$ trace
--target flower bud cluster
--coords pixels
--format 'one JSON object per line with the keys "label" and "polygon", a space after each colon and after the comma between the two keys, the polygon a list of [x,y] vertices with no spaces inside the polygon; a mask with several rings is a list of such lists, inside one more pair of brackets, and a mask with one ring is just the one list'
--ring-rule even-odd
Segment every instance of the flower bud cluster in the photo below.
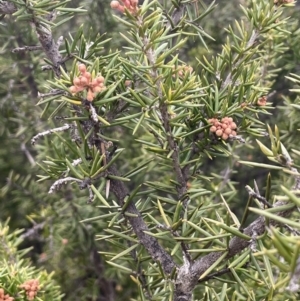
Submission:
{"label": "flower bud cluster", "polygon": [[113,0],[115,1],[111,1],[110,5],[112,9],[114,9],[119,11],[123,13],[124,13],[125,9],[126,8],[130,13],[134,15],[137,13],[138,7],[138,0],[118,0],[120,1]]}
{"label": "flower bud cluster", "polygon": [[21,283],[20,288],[25,290],[27,297],[28,300],[33,300],[37,294],[37,293],[39,289],[39,281],[36,279],[33,279],[26,281],[22,284]]}
{"label": "flower bud cluster", "polygon": [[231,117],[223,117],[220,122],[218,119],[214,118],[209,119],[208,121],[211,125],[210,130],[210,132],[214,133],[214,134],[224,140],[227,140],[231,134],[231,136],[236,136],[236,132],[237,126],[236,124]]}
{"label": "flower bud cluster", "polygon": [[9,295],[10,294],[6,294],[5,295],[4,290],[3,288],[0,288],[0,301],[14,301],[14,298]]}
{"label": "flower bud cluster", "polygon": [[103,91],[106,87],[104,85],[104,78],[103,76],[99,76],[94,79],[91,78],[91,73],[87,71],[85,64],[80,64],[79,63],[78,68],[80,72],[80,76],[73,79],[73,86],[71,86],[69,90],[73,94],[75,94],[84,90],[87,90],[87,95],[86,99],[91,102],[93,101],[96,94]]}

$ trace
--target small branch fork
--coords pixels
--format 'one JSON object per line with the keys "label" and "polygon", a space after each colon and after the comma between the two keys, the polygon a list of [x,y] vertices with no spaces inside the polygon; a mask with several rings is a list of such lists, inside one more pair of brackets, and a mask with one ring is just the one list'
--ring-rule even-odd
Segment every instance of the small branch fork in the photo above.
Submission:
{"label": "small branch fork", "polygon": [[[145,233],[150,231],[141,214],[138,210],[133,202],[130,202],[124,211],[124,212],[130,213],[130,216],[124,216],[129,222],[136,236],[152,258],[154,260],[160,262],[163,269],[166,274],[171,274],[176,267],[176,265],[172,258],[162,246],[158,242],[156,238]],[[110,179],[109,184],[109,188],[116,197],[120,206],[123,207],[124,203],[124,199],[129,195],[129,191],[123,182],[115,179]],[[105,147],[105,141],[99,139],[98,133],[101,133],[101,130],[99,122],[90,125],[94,127],[94,144],[98,149],[101,154],[105,154],[104,161],[103,160],[104,165],[108,164],[111,159],[111,156],[108,156]],[[118,176],[119,174],[116,167],[113,163],[104,173],[106,174],[101,176],[113,175]]]}
{"label": "small branch fork", "polygon": [[[177,278],[175,288],[175,295],[174,300],[177,301],[187,300],[191,300],[192,292],[195,286],[196,286],[201,275],[225,253],[222,252],[213,252],[193,262],[187,270],[185,266],[180,267]],[[230,240],[229,244],[228,253],[225,260],[227,260],[238,254],[251,245],[257,236],[261,235],[265,232],[266,228],[265,221],[264,217],[260,216],[246,228],[244,229],[243,233],[254,238],[250,241],[248,241],[238,237],[234,237]],[[294,209],[293,207],[292,209],[284,211],[278,213],[279,216],[286,217],[290,216]],[[274,207],[282,206],[287,203],[280,201],[276,203],[275,202]],[[272,220],[270,222],[270,226],[276,226],[280,224],[279,222]]]}
{"label": "small branch fork", "polygon": [[77,182],[79,186],[80,190],[81,189],[87,188],[89,192],[89,196],[88,203],[89,203],[93,202],[94,196],[93,192],[90,186],[91,184],[91,180],[88,178],[84,180],[76,179],[78,178],[69,177],[65,177],[54,182],[47,193],[51,194],[60,189],[62,185],[66,184],[69,182]]}
{"label": "small branch fork", "polygon": [[250,196],[254,197],[256,199],[262,203],[269,208],[272,208],[273,207],[272,204],[271,204],[262,196],[261,196],[259,192],[255,192],[251,187],[247,185],[246,187],[245,185],[245,188]]}
{"label": "small branch fork", "polygon": [[[185,243],[181,242],[180,242],[184,257],[189,261],[187,262],[191,262],[192,260],[191,256]],[[175,237],[180,237],[179,233],[178,232],[173,230],[172,228],[162,224],[158,225],[157,224],[157,228],[163,229],[169,231]]]}

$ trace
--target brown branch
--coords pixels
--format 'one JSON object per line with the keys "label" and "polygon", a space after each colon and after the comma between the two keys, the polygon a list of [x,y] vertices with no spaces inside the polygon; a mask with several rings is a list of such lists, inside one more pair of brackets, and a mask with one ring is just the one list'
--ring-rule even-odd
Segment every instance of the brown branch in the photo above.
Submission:
{"label": "brown branch", "polygon": [[261,196],[260,194],[255,192],[250,186],[246,185],[245,188],[247,191],[249,195],[250,196],[251,196],[259,201],[269,208],[272,208],[273,207],[272,204],[271,204],[267,201],[265,197]]}
{"label": "brown branch", "polygon": [[[171,274],[173,270],[177,267],[170,254],[168,254],[164,248],[159,244],[156,238],[145,233],[146,232],[150,232],[150,230],[146,224],[141,214],[138,210],[133,202],[130,202],[124,211],[131,214],[125,217],[129,222],[135,234],[140,242],[144,247],[153,260],[157,261],[161,264],[162,268],[166,274]],[[124,199],[129,195],[129,191],[124,182],[114,179],[110,179],[110,190],[116,197],[120,206],[123,207],[124,203]],[[94,143],[100,152],[102,153],[103,151],[102,147],[103,143],[96,134],[101,132],[99,123],[93,125],[94,129]],[[112,164],[105,173],[117,176],[119,175],[116,165]],[[107,164],[111,158],[111,157],[107,156]]]}
{"label": "brown branch", "polygon": [[[163,269],[166,274],[170,274],[176,266],[171,256],[166,251],[158,242],[156,238],[145,233],[150,231],[148,227],[144,221],[140,213],[133,202],[130,202],[125,211],[129,213],[132,216],[126,216],[131,225],[134,232],[141,243],[145,248],[153,260],[160,262]],[[114,193],[118,200],[120,206],[123,206],[125,197],[129,195],[129,191],[122,181],[111,179],[110,189]],[[109,168],[109,173],[114,175],[118,175],[117,169],[114,165]]]}
{"label": "brown branch", "polygon": [[12,3],[7,1],[1,1],[0,4],[0,14],[12,14],[16,12],[17,10],[16,6]]}
{"label": "brown branch", "polygon": [[52,68],[54,72],[57,77],[60,77],[61,74],[60,67],[62,64],[62,57],[60,53],[59,54],[59,50],[60,40],[56,43],[53,38],[51,30],[40,23],[35,19],[34,18],[34,23],[36,30],[37,35],[43,49],[47,57],[53,64]]}
{"label": "brown branch", "polygon": [[40,46],[26,46],[22,47],[18,47],[13,49],[12,52],[13,53],[21,52],[30,51],[42,50],[43,48]]}
{"label": "brown branch", "polygon": [[[12,52],[33,51],[42,48],[45,53],[47,57],[52,63],[52,68],[56,76],[60,77],[61,72],[60,70],[60,66],[65,67],[61,54],[59,52],[59,47],[63,40],[61,36],[57,42],[54,41],[51,30],[49,26],[47,27],[39,22],[37,18],[36,19],[33,12],[32,20],[35,27],[37,36],[41,45],[42,46],[27,46],[15,48]],[[14,4],[7,1],[1,1],[0,6],[0,13],[5,14],[13,14],[17,9]],[[52,14],[46,17],[50,20],[50,17]]]}
{"label": "brown branch", "polygon": [[[175,288],[175,294],[174,301],[184,301],[191,300],[192,292],[198,282],[201,275],[225,253],[223,252],[213,252],[197,260],[191,264],[185,264],[179,269],[178,274],[176,281]],[[230,241],[228,250],[225,252],[228,252],[226,259],[229,259],[236,255],[240,253],[251,245],[251,241],[245,240],[239,237],[233,237]],[[243,233],[251,237],[261,235],[266,231],[265,218],[261,216],[244,229]],[[295,208],[287,210],[278,213],[278,216],[286,217],[290,216]],[[281,224],[278,221],[271,220],[269,225],[276,226]],[[287,203],[279,201],[273,207],[283,206]]]}

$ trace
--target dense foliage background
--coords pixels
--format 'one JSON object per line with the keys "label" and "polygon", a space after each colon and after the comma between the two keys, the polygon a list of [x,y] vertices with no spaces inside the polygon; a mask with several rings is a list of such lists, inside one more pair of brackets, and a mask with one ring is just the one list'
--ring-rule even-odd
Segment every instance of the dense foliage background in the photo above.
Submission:
{"label": "dense foliage background", "polygon": [[[44,172],[63,151],[56,149],[58,137],[54,143],[49,136],[45,136],[33,146],[31,142],[32,137],[48,129],[63,126],[70,110],[59,103],[39,96],[59,86],[52,86],[56,82],[55,73],[41,66],[49,64],[43,51],[17,51],[19,47],[39,45],[35,25],[22,9],[22,5],[27,2],[37,6],[45,1],[0,1],[0,39],[2,43],[0,50],[0,216],[0,239],[3,239],[0,254],[10,249],[15,259],[3,257],[2,265],[7,273],[0,273],[0,287],[10,282],[13,288],[7,288],[15,298],[22,298],[14,288],[13,283],[20,284],[34,276],[44,284],[42,300],[59,300],[63,293],[65,300],[140,300],[147,289],[136,276],[123,270],[119,266],[130,267],[130,259],[118,261],[115,266],[106,262],[122,251],[122,244],[129,249],[137,240],[116,239],[113,230],[107,231],[109,222],[116,222],[120,217],[110,211],[97,199],[91,204],[87,204],[88,192],[75,185],[66,185],[59,191],[49,194],[49,189],[55,180]],[[246,210],[249,194],[246,185],[253,187],[256,193],[270,200],[277,195],[291,196],[282,192],[281,183],[291,190],[295,182],[295,169],[286,174],[280,169],[262,165],[280,163],[289,170],[285,149],[293,159],[296,168],[299,161],[299,93],[300,51],[299,6],[279,7],[283,14],[271,24],[284,20],[278,31],[269,29],[266,24],[266,31],[256,42],[260,47],[249,51],[249,57],[236,68],[245,74],[244,79],[254,86],[258,81],[251,73],[261,72],[256,94],[248,92],[242,96],[246,108],[236,112],[236,119],[249,108],[249,119],[240,119],[240,140],[220,145],[220,149],[200,153],[201,161],[195,162],[200,174],[188,183],[195,190],[194,197],[197,203],[192,209],[212,211],[225,199],[233,214],[241,221],[245,211],[249,215],[243,226],[249,225],[258,215]],[[51,29],[55,42],[62,36],[71,43],[79,33],[83,33],[78,42],[77,56],[66,59],[67,73],[75,72],[76,64],[75,58],[83,58],[84,51],[79,47],[91,47],[98,37],[107,42],[95,47],[84,59],[92,64],[100,57],[100,65],[108,79],[107,85],[114,85],[114,77],[110,75],[108,65],[121,78],[119,71],[123,68],[126,80],[136,81],[133,67],[121,60],[117,63],[117,54],[124,58],[130,44],[119,33],[125,34],[129,28],[112,14],[130,23],[131,18],[111,9],[109,1],[76,1],[64,2],[57,1],[57,8],[51,10],[50,3],[45,2],[45,8],[48,12],[61,10]],[[185,64],[193,67],[193,73],[204,85],[214,85],[219,75],[204,71],[221,59],[231,64],[232,56],[240,51],[232,47],[233,31],[246,41],[250,37],[245,34],[250,26],[242,7],[253,9],[254,20],[260,6],[263,15],[267,5],[274,6],[273,1],[261,0],[254,1],[240,0],[226,1],[195,1],[187,6],[192,16],[207,12],[196,31],[192,26],[183,28],[189,40],[171,55],[178,54],[180,61],[176,61],[175,66]],[[124,176],[145,161],[152,160],[146,167],[130,177],[131,181],[125,183],[131,193],[138,185],[143,184],[136,201],[145,215],[154,217],[148,222],[152,230],[155,219],[164,222],[164,210],[168,218],[177,207],[168,200],[170,191],[178,184],[168,183],[175,173],[160,158],[156,159],[145,150],[137,140],[148,141],[151,149],[154,139],[145,128],[137,126],[138,120],[132,117],[132,123],[106,128],[103,137],[109,137],[121,149],[127,150],[117,160],[118,173]],[[242,271],[239,278],[231,275],[201,283],[197,288],[196,300],[225,300],[226,283],[238,293],[229,292],[230,300],[250,300],[252,295],[245,292],[257,289],[258,300],[298,300],[297,292],[285,290],[293,271],[276,266],[277,262],[273,257],[269,262],[277,286],[265,289],[263,282],[255,283],[255,277],[269,278],[258,272],[246,275],[246,271]],[[276,163],[267,160],[273,156],[257,144],[256,139],[271,149],[269,136],[276,135],[275,124],[284,148],[272,149]],[[151,290],[159,295],[161,291],[156,272],[162,267],[152,267],[153,279],[148,274],[144,280],[152,283]],[[181,257],[176,255],[173,244],[161,235],[163,241],[168,252],[174,251],[176,262],[180,263]],[[3,12],[4,2],[10,2],[18,8],[17,14]],[[143,260],[150,261],[141,250],[134,260],[141,275],[145,267],[139,260],[138,256],[143,253]],[[165,209],[159,211],[151,198],[159,194]],[[221,221],[229,217],[220,210],[221,218],[213,211],[207,217]],[[18,279],[7,278],[13,264],[18,273]],[[62,39],[60,49],[63,58],[67,55],[66,44]],[[98,191],[105,191],[106,181],[98,181]],[[120,224],[114,231],[126,233],[126,224]],[[300,248],[298,243],[296,252],[291,246],[287,247],[296,259]],[[168,8],[172,9],[171,2],[161,1],[166,13]],[[278,246],[271,240],[263,242],[271,249]],[[128,114],[137,114],[141,108],[135,105]],[[262,106],[256,102],[267,95],[267,103]],[[208,117],[215,117],[208,109],[200,112]],[[117,93],[126,93],[126,85],[122,84]],[[205,247],[199,243],[199,249],[210,249],[209,241]],[[43,175],[45,181],[37,182],[37,175]],[[290,241],[285,242],[293,244],[293,235],[299,234],[295,230]],[[68,150],[65,156],[75,160]],[[206,231],[216,231],[206,224]],[[196,117],[198,123],[204,122],[202,117]],[[256,59],[259,69],[253,70]],[[291,269],[296,267],[296,262],[290,263]],[[213,87],[208,93],[216,95]],[[250,120],[254,123],[251,127],[246,124]],[[194,259],[201,255],[192,252]],[[239,268],[247,270],[246,263]],[[25,230],[9,235],[18,229]],[[172,1],[179,6],[182,1]],[[250,167],[249,161],[258,165]],[[175,105],[174,115],[179,114]],[[198,90],[197,84],[190,89]],[[178,42],[169,38],[172,44]],[[299,220],[296,213],[293,220]],[[228,92],[228,101],[232,95]],[[267,123],[271,129],[268,133]],[[123,255],[129,257],[131,252]]]}

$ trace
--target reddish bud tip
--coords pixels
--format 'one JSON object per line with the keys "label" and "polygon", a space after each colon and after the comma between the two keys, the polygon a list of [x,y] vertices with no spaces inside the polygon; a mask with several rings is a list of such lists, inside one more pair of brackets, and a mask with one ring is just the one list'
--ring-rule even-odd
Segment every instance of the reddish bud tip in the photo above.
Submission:
{"label": "reddish bud tip", "polygon": [[222,129],[218,129],[216,132],[216,135],[220,137],[221,136],[223,135],[223,130]]}
{"label": "reddish bud tip", "polygon": [[227,134],[223,133],[222,138],[223,140],[227,140],[229,136]]}
{"label": "reddish bud tip", "polygon": [[218,129],[214,126],[211,126],[210,128],[210,132],[216,132],[217,130]]}
{"label": "reddish bud tip", "polygon": [[80,78],[76,77],[75,79],[74,77],[73,83],[75,86],[79,86],[81,83]]}
{"label": "reddish bud tip", "polygon": [[86,68],[85,64],[81,63],[83,64],[79,64],[78,67],[78,68],[81,73],[85,73],[86,72]]}
{"label": "reddish bud tip", "polygon": [[229,127],[225,129],[224,133],[228,135],[230,135],[232,131],[231,128],[230,129]]}
{"label": "reddish bud tip", "polygon": [[111,1],[110,5],[112,9],[118,9],[118,8],[120,5],[121,4],[117,1]]}
{"label": "reddish bud tip", "polygon": [[87,100],[91,102],[92,102],[94,98],[94,94],[92,90],[90,89],[89,88],[87,95]]}
{"label": "reddish bud tip", "polygon": [[105,80],[103,76],[98,76],[96,79],[97,82],[100,83],[104,83],[104,79]]}
{"label": "reddish bud tip", "polygon": [[237,126],[235,122],[233,122],[230,124],[230,128],[233,129],[233,130],[237,128]]}

